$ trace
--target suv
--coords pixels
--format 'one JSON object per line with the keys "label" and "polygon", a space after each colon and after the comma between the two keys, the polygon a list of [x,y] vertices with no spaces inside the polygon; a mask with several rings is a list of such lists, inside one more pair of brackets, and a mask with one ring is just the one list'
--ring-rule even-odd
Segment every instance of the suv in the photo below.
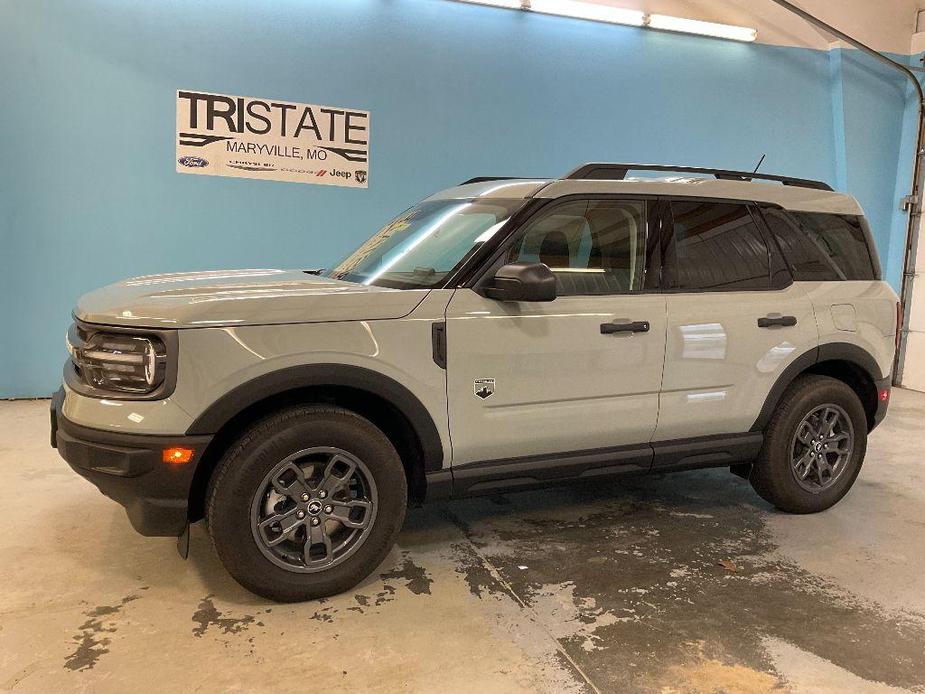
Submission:
{"label": "suv", "polygon": [[[141,534],[188,538],[189,523],[203,518],[226,570],[252,592],[283,602],[315,598],[349,589],[379,566],[396,539],[409,503],[620,475],[726,466],[749,481],[761,497],[785,512],[808,513],[826,510],[845,495],[860,472],[868,434],[886,414],[897,325],[897,296],[882,279],[870,232],[857,201],[815,181],[740,172],[682,167],[588,164],[557,180],[478,178],[434,195],[404,212],[332,270],[234,270],[154,275],[127,280],[83,296],[74,311],[63,383],[52,404],[52,443],[71,466],[123,506]],[[627,178],[629,170],[675,173],[667,178]]]}

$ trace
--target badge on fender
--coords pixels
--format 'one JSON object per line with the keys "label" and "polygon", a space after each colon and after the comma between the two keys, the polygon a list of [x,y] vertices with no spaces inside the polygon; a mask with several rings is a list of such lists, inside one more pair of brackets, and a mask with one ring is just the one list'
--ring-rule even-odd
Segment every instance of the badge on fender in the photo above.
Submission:
{"label": "badge on fender", "polygon": [[482,378],[474,380],[474,395],[479,398],[484,400],[492,396],[495,390],[495,378]]}

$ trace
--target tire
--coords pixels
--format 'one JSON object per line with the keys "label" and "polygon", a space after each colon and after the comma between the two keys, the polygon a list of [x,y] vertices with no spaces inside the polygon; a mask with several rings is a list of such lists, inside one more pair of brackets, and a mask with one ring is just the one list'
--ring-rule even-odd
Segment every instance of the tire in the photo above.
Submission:
{"label": "tire", "polygon": [[400,456],[382,431],[357,414],[336,406],[295,406],[270,415],[248,428],[223,456],[212,475],[206,497],[207,527],[222,563],[238,583],[255,594],[280,602],[294,602],[324,597],[349,590],[375,570],[390,551],[403,522],[407,504],[407,483]]}
{"label": "tire", "polygon": [[[782,511],[798,514],[815,513],[828,509],[840,500],[850,489],[860,472],[866,451],[868,426],[864,409],[856,393],[843,382],[826,376],[806,375],[796,379],[784,393],[765,431],[764,444],[748,478],[756,492],[764,499]],[[834,438],[828,435],[829,426],[821,422],[822,415],[827,422],[836,421],[831,430],[839,433]],[[851,449],[842,457],[841,453],[846,447]],[[841,438],[847,433],[850,438]]]}

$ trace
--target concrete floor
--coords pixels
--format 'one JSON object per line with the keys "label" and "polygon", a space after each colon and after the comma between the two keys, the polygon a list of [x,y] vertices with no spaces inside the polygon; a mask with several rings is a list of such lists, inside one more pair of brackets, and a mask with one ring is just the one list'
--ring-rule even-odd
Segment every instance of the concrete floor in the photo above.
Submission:
{"label": "concrete floor", "polygon": [[747,483],[722,469],[441,504],[410,512],[398,546],[377,573],[355,590],[336,598],[293,606],[269,604],[238,587],[223,571],[202,528],[193,529],[190,561],[180,560],[171,539],[144,539],[133,532],[121,509],[68,469],[47,443],[47,401],[0,403],[0,691],[32,692],[221,691],[313,691],[574,692],[889,692],[925,688],[925,394],[895,390],[890,416],[871,438],[867,463],[852,493],[831,511],[807,518],[776,513],[753,494]]}

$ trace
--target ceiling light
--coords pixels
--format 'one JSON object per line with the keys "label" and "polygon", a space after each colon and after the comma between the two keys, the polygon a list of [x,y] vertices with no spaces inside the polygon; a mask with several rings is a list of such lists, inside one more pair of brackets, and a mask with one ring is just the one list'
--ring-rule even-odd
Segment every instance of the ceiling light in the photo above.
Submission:
{"label": "ceiling light", "polygon": [[754,42],[757,37],[757,30],[753,28],[690,19],[658,14],[647,14],[641,11],[576,0],[461,0],[462,2],[535,12],[540,13],[595,21],[634,26],[707,36],[745,42]]}
{"label": "ceiling light", "polygon": [[756,29],[746,27],[708,22],[651,13],[648,17],[647,25],[651,28],[679,32],[696,34],[739,41],[752,42],[756,40],[757,34]]}
{"label": "ceiling light", "polygon": [[645,22],[645,12],[572,0],[530,0],[529,9],[541,13],[612,23],[639,26],[643,26]]}
{"label": "ceiling light", "polygon": [[522,0],[461,0],[464,2],[487,5],[511,9],[522,9]]}

